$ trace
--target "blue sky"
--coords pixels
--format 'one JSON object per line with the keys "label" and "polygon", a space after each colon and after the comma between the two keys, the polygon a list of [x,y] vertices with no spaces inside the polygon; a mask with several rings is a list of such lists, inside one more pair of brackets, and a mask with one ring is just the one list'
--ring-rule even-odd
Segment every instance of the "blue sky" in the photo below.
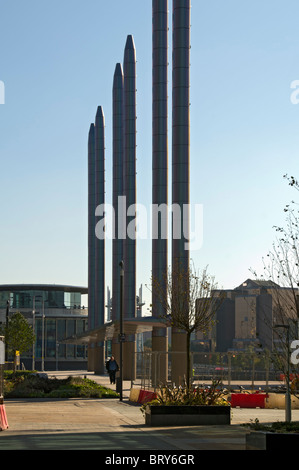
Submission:
{"label": "blue sky", "polygon": [[[0,283],[46,283],[87,285],[87,137],[90,123],[94,120],[98,104],[103,106],[106,122],[106,200],[111,203],[112,187],[112,121],[112,83],[115,64],[122,61],[127,34],[134,35],[137,59],[137,197],[139,203],[149,206],[151,199],[151,0],[115,0],[111,2],[100,0],[28,0],[0,1],[0,79],[5,85],[5,105],[0,105],[1,209],[0,254]],[[283,206],[297,196],[282,177],[286,173],[298,177],[299,121],[299,106],[291,103],[291,82],[299,79],[298,1],[294,0],[253,0],[246,2],[238,0],[192,0],[191,63],[191,204],[203,204],[203,248],[191,254],[198,268],[209,265],[209,272],[215,275],[220,287],[234,288],[251,275],[249,268],[261,270],[261,260],[270,248],[275,236],[274,226],[284,222]],[[137,285],[149,283],[151,268],[150,240],[142,240],[137,243]],[[107,242],[107,283],[111,288],[111,245]],[[171,32],[170,28],[169,59],[171,80]],[[171,118],[171,99],[168,112]]]}

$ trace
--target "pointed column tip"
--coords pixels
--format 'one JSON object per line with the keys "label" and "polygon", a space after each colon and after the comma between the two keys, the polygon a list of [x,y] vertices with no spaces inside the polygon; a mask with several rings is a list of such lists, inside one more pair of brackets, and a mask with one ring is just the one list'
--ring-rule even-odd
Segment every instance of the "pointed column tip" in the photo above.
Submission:
{"label": "pointed column tip", "polygon": [[94,123],[91,123],[90,126],[88,134],[88,144],[89,150],[91,147],[89,146],[93,145],[94,140],[95,136],[95,127]]}
{"label": "pointed column tip", "polygon": [[134,38],[133,40],[133,35],[128,35],[127,38],[125,49],[135,49]]}
{"label": "pointed column tip", "polygon": [[98,106],[97,111],[97,116],[103,116],[104,114],[102,106]]}
{"label": "pointed column tip", "polygon": [[90,126],[89,131],[89,135],[93,133],[95,128],[95,127],[94,123],[91,123]]}
{"label": "pointed column tip", "polygon": [[96,126],[100,124],[100,125],[104,125],[104,119],[105,121],[104,114],[102,106],[98,106],[96,115],[95,124]]}
{"label": "pointed column tip", "polygon": [[116,89],[120,88],[118,87],[123,87],[124,75],[122,65],[119,63],[117,63],[115,69],[113,80],[113,90]]}
{"label": "pointed column tip", "polygon": [[123,75],[122,65],[121,63],[117,63],[115,67],[115,76],[119,76]]}

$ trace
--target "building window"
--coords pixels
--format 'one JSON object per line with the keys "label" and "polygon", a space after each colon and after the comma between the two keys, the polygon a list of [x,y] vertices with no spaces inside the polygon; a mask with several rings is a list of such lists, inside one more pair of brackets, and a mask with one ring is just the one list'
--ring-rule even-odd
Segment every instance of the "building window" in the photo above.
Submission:
{"label": "building window", "polygon": [[[69,337],[75,334],[75,330],[76,322],[75,320],[68,319],[67,322],[66,336]],[[67,358],[74,358],[75,356],[75,346],[71,344],[67,344],[66,353]]]}
{"label": "building window", "polygon": [[36,318],[35,323],[36,344],[36,358],[41,358],[42,356],[42,321],[40,318]]}
{"label": "building window", "polygon": [[[80,319],[76,321],[76,333],[79,334],[84,332],[85,330],[86,320],[84,319]],[[77,345],[76,350],[76,357],[79,358],[85,358],[86,354],[86,346],[82,345]]]}
{"label": "building window", "polygon": [[45,352],[45,356],[49,358],[53,358],[56,357],[56,320],[54,319],[47,319],[45,323],[46,323],[46,339]]}
{"label": "building window", "polygon": [[[57,336],[58,342],[66,338],[66,320],[62,319],[58,319],[57,322]],[[63,358],[67,357],[66,356],[66,345],[64,344],[59,344],[58,353],[58,357]]]}

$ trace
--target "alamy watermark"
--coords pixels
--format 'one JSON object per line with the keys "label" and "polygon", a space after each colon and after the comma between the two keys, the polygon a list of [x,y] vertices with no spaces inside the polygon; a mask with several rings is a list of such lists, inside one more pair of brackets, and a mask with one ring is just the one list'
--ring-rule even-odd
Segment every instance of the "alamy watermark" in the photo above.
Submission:
{"label": "alamy watermark", "polygon": [[128,238],[132,240],[161,239],[165,239],[170,238],[178,240],[184,240],[184,248],[187,250],[198,250],[202,247],[203,239],[203,208],[202,204],[197,204],[193,205],[185,204],[181,206],[178,204],[169,205],[165,204],[152,204],[149,211],[146,206],[139,204],[134,204],[127,207],[125,196],[118,196],[117,210],[110,204],[105,203],[98,206],[95,211],[95,216],[100,218],[95,227],[95,231],[97,239],[124,239]]}
{"label": "alamy watermark", "polygon": [[3,81],[0,81],[0,105],[3,104],[5,104],[5,85]]}
{"label": "alamy watermark", "polygon": [[290,86],[292,90],[293,88],[294,90],[291,94],[290,99],[292,104],[296,104],[295,105],[299,103],[299,80],[296,80],[292,81]]}
{"label": "alamy watermark", "polygon": [[291,344],[291,349],[295,349],[294,350],[291,355],[291,363],[295,365],[299,364],[299,340],[293,340]]}

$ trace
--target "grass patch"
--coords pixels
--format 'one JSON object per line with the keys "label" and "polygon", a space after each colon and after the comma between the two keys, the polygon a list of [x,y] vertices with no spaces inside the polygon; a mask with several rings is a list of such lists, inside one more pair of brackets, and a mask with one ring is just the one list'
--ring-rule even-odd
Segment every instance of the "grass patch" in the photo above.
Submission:
{"label": "grass patch", "polygon": [[249,427],[251,430],[268,432],[283,433],[299,433],[299,423],[298,421],[288,422],[277,422],[266,424],[261,424],[258,419],[254,419],[256,420],[249,423],[244,424],[243,426]]}
{"label": "grass patch", "polygon": [[94,381],[86,378],[71,376],[65,379],[49,378],[44,374],[39,374],[29,371],[17,371],[17,373],[12,373],[9,371],[4,373],[4,398],[118,398],[119,394],[112,390],[98,384]]}

